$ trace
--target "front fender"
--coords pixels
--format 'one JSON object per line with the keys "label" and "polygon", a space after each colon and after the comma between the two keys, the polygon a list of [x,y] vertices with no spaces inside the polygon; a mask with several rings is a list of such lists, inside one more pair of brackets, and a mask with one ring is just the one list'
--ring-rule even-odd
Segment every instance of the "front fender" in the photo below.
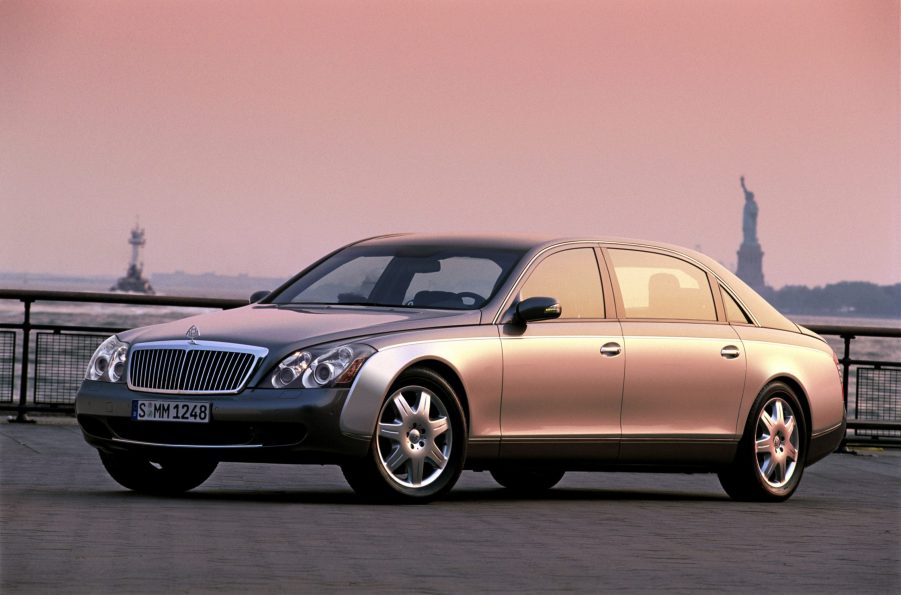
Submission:
{"label": "front fender", "polygon": [[402,343],[380,346],[379,351],[369,358],[358,374],[341,412],[340,427],[342,433],[357,438],[372,439],[380,409],[391,387],[405,370],[419,362],[438,362],[450,368],[457,375],[463,386],[465,395],[457,395],[468,402],[470,437],[500,437],[500,401],[502,377],[502,358],[500,341],[495,327],[489,327],[488,336],[446,338],[434,340],[412,338]]}

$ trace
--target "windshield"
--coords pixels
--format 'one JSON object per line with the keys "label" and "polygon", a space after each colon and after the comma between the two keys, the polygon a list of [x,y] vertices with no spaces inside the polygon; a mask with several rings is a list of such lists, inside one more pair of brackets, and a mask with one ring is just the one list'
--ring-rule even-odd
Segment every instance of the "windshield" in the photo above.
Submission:
{"label": "windshield", "polygon": [[272,302],[276,304],[294,304],[365,305],[463,310],[480,308],[494,295],[524,253],[520,250],[463,246],[361,246],[347,248],[325,260],[275,296]]}

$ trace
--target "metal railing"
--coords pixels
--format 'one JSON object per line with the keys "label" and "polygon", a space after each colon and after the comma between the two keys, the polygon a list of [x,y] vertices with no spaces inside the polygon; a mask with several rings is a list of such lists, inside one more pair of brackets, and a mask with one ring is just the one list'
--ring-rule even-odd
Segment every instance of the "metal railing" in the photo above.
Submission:
{"label": "metal railing", "polygon": [[[141,306],[173,306],[181,308],[202,308],[229,309],[248,304],[246,300],[105,293],[0,289],[0,300],[13,300],[22,302],[22,322],[0,322],[0,410],[13,410],[17,415],[9,421],[27,422],[27,412],[46,412],[73,413],[76,393],[84,376],[87,363],[94,351],[107,336],[125,329],[114,326],[92,326],[76,324],[45,324],[32,322],[32,306],[37,302],[60,303],[119,304]],[[18,402],[14,402],[15,377],[18,377]],[[29,379],[33,379],[31,399],[29,399]],[[17,339],[21,340],[21,350],[16,350]],[[30,350],[34,338],[35,351]]]}
{"label": "metal railing", "polygon": [[[74,412],[75,397],[91,354],[107,336],[124,329],[113,326],[89,326],[74,324],[44,324],[32,322],[32,305],[36,302],[68,302],[226,309],[247,305],[246,300],[100,293],[14,290],[0,289],[0,300],[16,300],[23,304],[22,322],[0,322],[0,410],[16,411],[15,421],[27,421],[27,412],[52,411],[67,414]],[[901,362],[879,357],[852,357],[852,346],[862,339],[901,339],[901,329],[849,326],[806,325],[812,330],[831,340],[843,371],[843,395],[848,416],[849,439],[901,443]],[[17,338],[21,339],[21,348],[16,350]]]}
{"label": "metal railing", "polygon": [[[847,423],[848,431],[847,439],[857,442],[868,440],[872,442],[890,442],[901,443],[901,361],[893,361],[880,357],[852,357],[852,345],[855,340],[870,339],[901,339],[901,328],[891,328],[829,325],[805,325],[810,329],[828,339],[834,337],[840,340],[839,345],[833,345],[842,368],[842,384],[844,404],[848,417]],[[852,384],[854,399],[850,399]]]}

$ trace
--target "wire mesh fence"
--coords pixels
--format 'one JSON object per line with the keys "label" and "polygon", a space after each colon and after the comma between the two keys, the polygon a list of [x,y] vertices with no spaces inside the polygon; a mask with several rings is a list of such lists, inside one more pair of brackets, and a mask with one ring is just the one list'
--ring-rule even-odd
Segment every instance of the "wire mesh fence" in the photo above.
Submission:
{"label": "wire mesh fence", "polygon": [[[855,400],[856,414],[856,419],[863,421],[885,421],[896,422],[901,420],[901,368],[879,367],[858,367],[857,372]],[[865,429],[859,428],[855,430],[857,435],[893,438],[901,438],[901,430],[887,429]]]}
{"label": "wire mesh fence", "polygon": [[0,403],[11,403],[13,399],[15,374],[16,370],[16,335],[15,331],[0,331]]}
{"label": "wire mesh fence", "polygon": [[108,337],[104,334],[62,333],[51,332],[36,332],[34,391],[34,403],[45,405],[74,405],[76,395],[84,376],[87,364],[97,347]]}

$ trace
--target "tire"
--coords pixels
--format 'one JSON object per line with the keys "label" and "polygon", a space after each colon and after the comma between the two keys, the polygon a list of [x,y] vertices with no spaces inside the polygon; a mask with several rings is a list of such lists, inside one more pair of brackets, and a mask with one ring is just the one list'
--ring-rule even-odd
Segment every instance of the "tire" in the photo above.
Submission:
{"label": "tire", "polygon": [[549,469],[507,468],[490,470],[493,478],[503,487],[519,493],[529,494],[539,493],[551,489],[563,478],[565,471]]}
{"label": "tire", "polygon": [[177,495],[197,487],[209,478],[219,464],[215,461],[200,459],[173,459],[165,458],[153,459],[132,455],[101,452],[100,458],[109,475],[122,486],[137,492],[156,495]]}
{"label": "tire", "polygon": [[735,459],[731,467],[719,473],[720,483],[729,496],[736,500],[747,501],[785,501],[794,493],[801,479],[805,464],[809,437],[802,407],[798,398],[792,389],[784,383],[776,382],[767,386],[757,398],[750,412],[742,439],[739,444]]}
{"label": "tire", "polygon": [[389,391],[380,409],[369,453],[364,459],[342,465],[344,476],[357,494],[368,500],[410,503],[424,503],[444,495],[453,487],[462,472],[467,442],[467,427],[459,400],[450,384],[438,374],[426,368],[413,368],[403,374]]}

